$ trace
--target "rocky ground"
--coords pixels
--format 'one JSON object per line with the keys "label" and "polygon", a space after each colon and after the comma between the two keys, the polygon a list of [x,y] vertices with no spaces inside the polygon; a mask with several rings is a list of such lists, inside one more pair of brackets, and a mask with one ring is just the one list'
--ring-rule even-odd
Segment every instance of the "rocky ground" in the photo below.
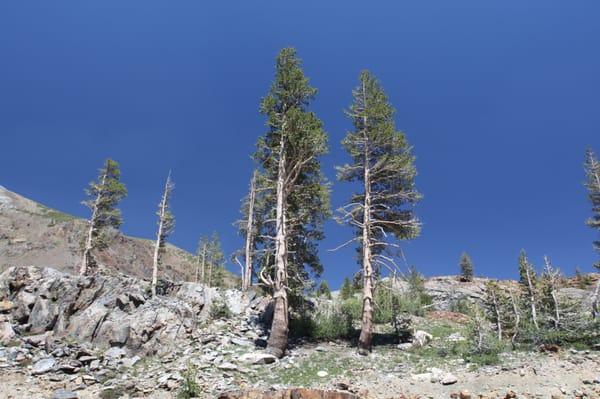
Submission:
{"label": "rocky ground", "polygon": [[[174,398],[191,379],[198,384],[201,397],[247,398],[259,396],[222,396],[227,391],[282,390],[292,387],[309,387],[336,391],[363,398],[571,398],[600,398],[600,351],[562,348],[556,353],[524,352],[501,353],[498,363],[492,366],[482,366],[463,358],[456,348],[464,343],[466,332],[459,316],[448,312],[431,312],[427,318],[415,318],[414,323],[417,332],[412,343],[401,344],[383,343],[375,347],[372,356],[360,357],[348,342],[315,343],[295,341],[285,359],[278,360],[262,351],[268,334],[260,320],[268,316],[268,300],[252,295],[243,296],[236,290],[208,290],[201,286],[189,283],[166,285],[160,298],[149,298],[146,282],[122,275],[78,278],[50,269],[24,267],[7,269],[0,277],[0,398],[116,398],[120,397],[159,398]],[[326,396],[332,399],[345,396]]]}

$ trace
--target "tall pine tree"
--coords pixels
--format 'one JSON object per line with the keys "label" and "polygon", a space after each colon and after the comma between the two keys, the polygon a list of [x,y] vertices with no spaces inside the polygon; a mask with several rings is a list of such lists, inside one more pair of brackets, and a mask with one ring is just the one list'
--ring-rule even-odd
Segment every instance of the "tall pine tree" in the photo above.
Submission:
{"label": "tall pine tree", "polygon": [[265,213],[269,222],[264,224],[261,230],[261,237],[269,237],[263,245],[260,276],[263,283],[271,289],[274,300],[274,314],[268,344],[268,351],[278,357],[282,357],[286,351],[289,329],[288,290],[297,286],[301,287],[307,281],[309,270],[319,272],[323,269],[318,259],[316,241],[323,238],[322,226],[329,213],[329,189],[320,170],[319,157],[327,152],[327,136],[323,129],[321,121],[308,108],[317,91],[311,86],[301,67],[301,63],[294,48],[285,48],[277,55],[275,79],[268,94],[261,102],[260,112],[267,117],[268,132],[258,140],[255,159],[261,167],[263,176],[269,189],[265,194]]}
{"label": "tall pine tree", "polygon": [[420,194],[416,191],[414,181],[416,174],[413,155],[404,134],[396,129],[394,119],[395,112],[378,81],[367,70],[360,74],[358,87],[353,91],[353,102],[347,114],[352,121],[354,128],[345,138],[342,143],[352,159],[352,163],[338,168],[338,180],[352,182],[357,181],[361,183],[361,190],[350,198],[349,204],[341,208],[342,220],[356,229],[356,240],[361,244],[359,250],[363,282],[363,299],[362,326],[359,342],[359,353],[366,354],[371,350],[376,277],[380,275],[381,268],[396,268],[394,258],[398,246],[393,239],[408,239],[416,237],[420,230],[420,225],[414,215],[412,207],[420,198]]}
{"label": "tall pine tree", "polygon": [[122,223],[122,216],[116,205],[128,194],[124,184],[120,182],[120,172],[119,165],[115,160],[107,159],[102,167],[99,171],[99,175],[97,181],[91,182],[86,192],[88,199],[82,203],[91,209],[92,214],[88,222],[88,228],[85,239],[82,258],[79,271],[79,275],[86,275],[95,267],[96,263],[93,256],[93,251],[102,247],[105,243],[102,242],[102,234],[103,230],[110,227],[118,229]]}

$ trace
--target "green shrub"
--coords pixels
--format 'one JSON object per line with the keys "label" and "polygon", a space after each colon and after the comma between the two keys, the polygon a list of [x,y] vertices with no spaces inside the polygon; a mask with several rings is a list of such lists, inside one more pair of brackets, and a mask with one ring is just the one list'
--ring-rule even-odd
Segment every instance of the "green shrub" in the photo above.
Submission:
{"label": "green shrub", "polygon": [[354,297],[344,300],[341,304],[341,308],[342,312],[346,314],[354,321],[361,320],[362,316],[362,299]]}
{"label": "green shrub", "polygon": [[340,305],[335,304],[331,305],[324,305],[319,309],[312,313],[308,311],[293,315],[290,319],[290,333],[292,337],[299,338],[306,338],[321,341],[350,338],[354,332],[352,315]]}
{"label": "green shrub", "polygon": [[318,340],[331,340],[350,337],[353,330],[352,323],[352,317],[349,313],[345,313],[340,306],[334,306],[329,306],[324,309],[317,311],[313,317],[314,325],[314,330],[313,337]]}
{"label": "green shrub", "polygon": [[232,313],[224,300],[220,298],[215,299],[211,305],[210,312],[210,318],[214,320],[217,319],[226,319],[231,317]]}
{"label": "green shrub", "polygon": [[197,377],[197,371],[196,367],[192,363],[188,363],[187,369],[182,374],[183,380],[178,393],[177,394],[177,399],[187,399],[200,397],[202,393],[200,386],[196,383]]}
{"label": "green shrub", "polygon": [[471,315],[472,313],[472,304],[469,300],[464,297],[462,297],[451,300],[449,304],[449,311],[456,313],[464,314],[467,315]]}

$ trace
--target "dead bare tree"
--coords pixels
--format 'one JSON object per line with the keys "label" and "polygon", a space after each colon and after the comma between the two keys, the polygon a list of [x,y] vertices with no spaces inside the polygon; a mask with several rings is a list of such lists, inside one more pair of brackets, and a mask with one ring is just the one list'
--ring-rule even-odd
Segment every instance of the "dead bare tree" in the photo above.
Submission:
{"label": "dead bare tree", "polygon": [[528,260],[525,251],[522,250],[519,257],[519,263],[520,283],[524,286],[530,307],[531,311],[531,316],[532,322],[536,330],[539,330],[539,326],[537,316],[537,288],[534,280],[536,276],[532,264]]}
{"label": "dead bare tree", "polygon": [[521,317],[519,308],[516,301],[514,293],[512,287],[510,290],[510,296],[514,317],[515,321],[514,322],[514,331],[512,336],[511,339],[512,348],[515,349],[516,347],[516,339],[519,333],[520,329],[520,325]]}
{"label": "dead bare tree", "polygon": [[554,328],[558,329],[561,321],[560,312],[560,305],[556,290],[560,277],[560,270],[555,268],[552,266],[548,257],[544,255],[544,262],[545,264],[543,278],[546,293],[549,298],[552,316],[550,318],[554,324]]}
{"label": "dead bare tree", "polygon": [[173,232],[175,220],[169,208],[169,202],[174,186],[174,185],[171,179],[171,174],[170,170],[165,183],[162,197],[159,205],[159,209],[157,213],[158,217],[158,228],[156,241],[154,249],[153,264],[151,286],[151,292],[152,296],[156,296],[156,290],[158,275],[158,268],[161,261],[161,257],[165,249],[166,239]]}
{"label": "dead bare tree", "polygon": [[256,233],[254,224],[255,224],[254,210],[256,199],[256,192],[257,170],[254,170],[250,185],[250,189],[248,197],[248,205],[247,220],[245,232],[246,232],[245,249],[245,263],[242,269],[242,290],[247,291],[252,284],[253,264],[254,241],[254,237]]}

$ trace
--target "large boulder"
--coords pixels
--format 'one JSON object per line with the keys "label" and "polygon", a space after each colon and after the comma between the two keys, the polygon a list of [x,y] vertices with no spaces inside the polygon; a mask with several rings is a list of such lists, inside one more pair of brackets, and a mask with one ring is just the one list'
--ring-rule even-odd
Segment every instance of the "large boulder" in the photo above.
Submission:
{"label": "large boulder", "polygon": [[2,325],[2,337],[11,340],[15,331],[25,331],[29,334],[41,334],[51,330],[56,338],[67,336],[81,342],[90,342],[100,348],[121,347],[131,353],[158,354],[168,352],[174,348],[179,340],[192,333],[197,323],[208,315],[209,304],[216,298],[227,303],[235,313],[242,313],[252,298],[232,293],[225,294],[217,289],[210,289],[194,283],[170,284],[169,295],[150,298],[147,294],[147,282],[122,275],[113,276],[101,275],[81,277],[69,275],[52,269],[32,267],[12,267],[0,274],[0,300],[3,304],[1,313],[7,324]]}

